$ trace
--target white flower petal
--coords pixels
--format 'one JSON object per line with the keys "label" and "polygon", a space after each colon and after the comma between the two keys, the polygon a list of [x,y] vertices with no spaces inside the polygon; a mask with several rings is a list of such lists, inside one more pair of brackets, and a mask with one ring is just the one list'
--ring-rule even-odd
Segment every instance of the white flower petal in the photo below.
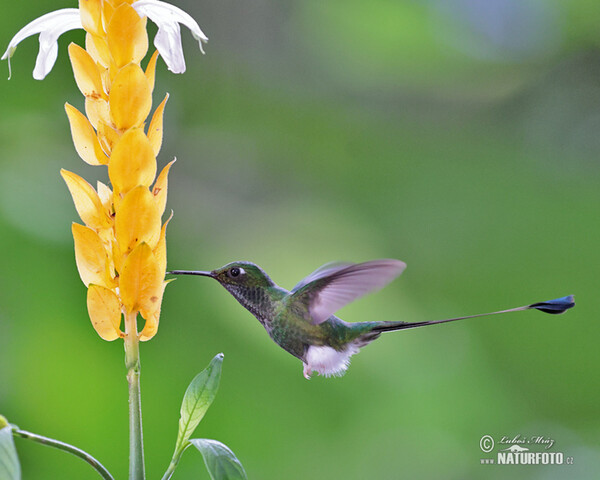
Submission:
{"label": "white flower petal", "polygon": [[83,28],[80,20],[79,10],[74,8],[68,8],[51,12],[35,19],[20,30],[10,41],[7,49],[1,58],[3,60],[8,58],[9,64],[9,79],[10,77],[10,58],[14,53],[18,44],[27,37],[40,33],[40,47],[34,71],[34,78],[39,80],[43,79],[52,68],[56,60],[58,48],[57,41],[59,36],[63,33],[72,29]]}
{"label": "white flower petal", "polygon": [[131,5],[140,16],[146,16],[152,20],[158,27],[158,32],[154,39],[154,43],[157,49],[163,58],[169,69],[175,73],[183,73],[185,70],[185,64],[181,42],[181,35],[179,26],[179,22],[189,29],[194,37],[199,43],[200,50],[204,53],[202,49],[202,42],[206,42],[209,40],[202,31],[197,23],[189,14],[175,6],[158,0],[138,0]]}
{"label": "white flower petal", "polygon": [[181,41],[181,37],[180,28],[178,23],[166,24],[161,28],[159,28],[154,40],[154,44],[167,64],[169,70],[177,74],[185,72],[186,68]]}
{"label": "white flower petal", "polygon": [[43,80],[53,67],[56,61],[58,54],[58,41],[46,38],[43,39],[44,33],[40,34],[40,48],[36,60],[36,64],[32,74],[35,80]]}

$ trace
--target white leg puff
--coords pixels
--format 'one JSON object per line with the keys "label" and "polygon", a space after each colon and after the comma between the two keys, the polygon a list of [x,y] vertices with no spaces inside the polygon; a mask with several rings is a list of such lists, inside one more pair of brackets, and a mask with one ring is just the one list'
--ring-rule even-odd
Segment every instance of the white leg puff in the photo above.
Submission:
{"label": "white leg puff", "polygon": [[354,345],[348,345],[345,350],[338,351],[331,347],[327,346],[310,346],[307,351],[306,358],[306,362],[304,365],[304,375],[308,380],[313,371],[318,373],[327,377],[332,376],[340,376],[344,374],[350,363],[350,357],[359,351],[358,347]]}

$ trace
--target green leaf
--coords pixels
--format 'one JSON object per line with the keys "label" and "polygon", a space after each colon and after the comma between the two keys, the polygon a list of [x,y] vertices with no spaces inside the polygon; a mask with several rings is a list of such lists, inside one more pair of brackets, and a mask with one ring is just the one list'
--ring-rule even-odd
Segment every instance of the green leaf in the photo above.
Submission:
{"label": "green leaf", "polygon": [[200,422],[216,396],[219,384],[223,359],[223,354],[221,353],[214,357],[208,367],[196,376],[189,385],[185,393],[181,408],[181,415],[179,423],[179,429],[176,447],[176,451],[185,448],[188,440]]}
{"label": "green leaf", "polygon": [[0,480],[21,480],[21,470],[15,446],[14,446],[12,430],[9,424],[0,430]]}
{"label": "green leaf", "polygon": [[243,467],[232,451],[225,445],[219,441],[208,439],[191,439],[190,443],[196,447],[202,454],[208,471],[212,480],[247,480],[247,476]]}

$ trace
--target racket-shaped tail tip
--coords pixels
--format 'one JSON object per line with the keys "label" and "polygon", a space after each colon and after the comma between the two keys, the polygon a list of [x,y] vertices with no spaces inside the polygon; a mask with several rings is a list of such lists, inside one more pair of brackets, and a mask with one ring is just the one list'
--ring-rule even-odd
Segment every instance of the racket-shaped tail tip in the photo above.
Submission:
{"label": "racket-shaped tail tip", "polygon": [[567,310],[575,306],[574,298],[573,294],[568,296],[563,297],[543,302],[535,303],[529,306],[529,308],[534,308],[546,313],[553,314],[559,314],[563,313]]}

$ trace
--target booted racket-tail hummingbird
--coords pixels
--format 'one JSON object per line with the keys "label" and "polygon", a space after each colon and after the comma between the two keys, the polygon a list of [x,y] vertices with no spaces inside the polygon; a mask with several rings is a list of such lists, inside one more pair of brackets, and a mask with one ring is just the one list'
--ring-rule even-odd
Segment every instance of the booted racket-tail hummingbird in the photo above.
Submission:
{"label": "booted racket-tail hummingbird", "polygon": [[490,315],[534,309],[553,314],[562,313],[575,305],[573,295],[552,300],[494,312],[440,320],[413,322],[391,321],[374,321],[347,323],[335,316],[335,312],[359,297],[382,288],[402,273],[406,266],[404,262],[392,259],[382,259],[359,263],[332,263],[324,265],[302,280],[290,291],[276,285],[263,270],[253,263],[240,261],[230,263],[214,271],[190,271],[176,270],[166,273],[174,275],[199,275],[216,279],[244,307],[256,317],[277,344],[303,362],[305,378],[309,379],[313,371],[325,376],[342,376],[347,369],[352,355],[358,353],[360,348],[375,340],[384,332],[400,330]]}

